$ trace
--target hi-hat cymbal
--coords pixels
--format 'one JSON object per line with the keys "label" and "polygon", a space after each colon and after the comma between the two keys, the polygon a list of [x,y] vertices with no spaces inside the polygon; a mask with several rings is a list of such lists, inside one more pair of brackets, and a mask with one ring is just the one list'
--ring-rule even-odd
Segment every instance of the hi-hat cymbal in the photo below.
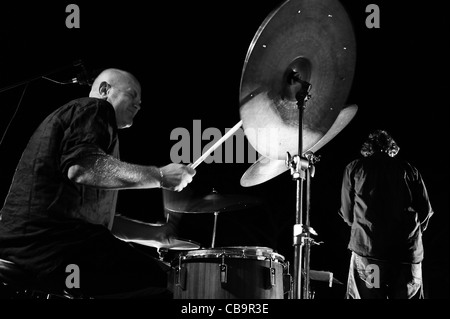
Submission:
{"label": "hi-hat cymbal", "polygon": [[255,35],[247,53],[241,78],[240,97],[240,113],[245,134],[250,144],[263,156],[272,159],[284,160],[288,151],[292,155],[299,154],[299,108],[297,103],[296,94],[302,85],[292,80],[295,76],[311,84],[310,95],[304,108],[302,122],[303,152],[311,148],[326,134],[345,104],[353,79],[356,55],[355,40],[351,23],[345,10],[337,0],[288,0],[270,14],[264,21]]}
{"label": "hi-hat cymbal", "polygon": [[234,194],[220,194],[213,190],[210,194],[198,199],[191,199],[188,201],[179,201],[165,204],[165,209],[170,212],[181,213],[215,213],[240,210],[249,207],[259,204],[260,200],[250,196]]}
{"label": "hi-hat cymbal", "polygon": [[[251,165],[241,178],[240,182],[241,186],[246,187],[254,186],[265,182],[283,173],[288,170],[288,168],[284,160],[272,159],[262,156],[260,156],[256,162]],[[326,134],[314,145],[309,149],[305,151],[315,153],[336,136],[354,117],[358,109],[357,105],[350,105],[350,106],[343,108],[333,124]]]}
{"label": "hi-hat cymbal", "polygon": [[184,250],[192,250],[200,248],[199,244],[193,241],[182,239],[175,238],[171,238],[171,239],[164,243],[157,240],[125,240],[125,241],[137,244],[144,246],[152,247],[158,249]]}

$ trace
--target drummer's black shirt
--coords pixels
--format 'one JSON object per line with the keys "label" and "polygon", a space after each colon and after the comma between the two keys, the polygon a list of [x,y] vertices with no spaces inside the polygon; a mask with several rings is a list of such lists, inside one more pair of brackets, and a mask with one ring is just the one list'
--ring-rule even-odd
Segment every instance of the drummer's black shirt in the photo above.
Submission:
{"label": "drummer's black shirt", "polygon": [[57,109],[44,120],[36,130],[29,141],[17,166],[10,189],[0,214],[0,258],[9,259],[26,268],[37,271],[48,271],[57,266],[62,254],[91,237],[103,233],[109,233],[116,205],[117,191],[97,189],[77,184],[67,178],[67,170],[79,159],[93,154],[118,157],[118,140],[115,113],[111,104],[104,100],[86,97],[74,100]]}
{"label": "drummer's black shirt", "polygon": [[346,223],[351,226],[351,233],[348,248],[361,256],[370,257],[377,259],[410,263],[417,263],[423,260],[423,252],[422,233],[425,229],[433,212],[426,189],[421,175],[417,169],[407,162],[395,157],[391,157],[384,153],[375,153],[374,155],[354,160],[346,166],[343,177],[341,193],[341,207],[339,213]]}

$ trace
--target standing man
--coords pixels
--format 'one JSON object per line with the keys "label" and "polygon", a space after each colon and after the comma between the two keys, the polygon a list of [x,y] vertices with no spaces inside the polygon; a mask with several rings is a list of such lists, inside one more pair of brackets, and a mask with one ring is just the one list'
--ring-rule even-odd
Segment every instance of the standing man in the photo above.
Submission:
{"label": "standing man", "polygon": [[395,157],[400,149],[389,133],[383,130],[375,130],[361,146],[362,158],[356,159],[346,166],[342,182],[340,215],[351,228],[351,233],[348,248],[352,252],[350,263],[346,298],[351,299],[400,299],[423,298],[422,275],[421,263],[424,257],[422,234],[426,229],[430,218],[433,214],[426,188],[418,170],[409,163]]}

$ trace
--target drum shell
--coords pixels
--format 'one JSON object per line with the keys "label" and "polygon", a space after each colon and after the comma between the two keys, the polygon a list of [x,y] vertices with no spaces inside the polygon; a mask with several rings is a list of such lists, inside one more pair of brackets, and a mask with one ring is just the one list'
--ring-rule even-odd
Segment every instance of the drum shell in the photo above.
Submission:
{"label": "drum shell", "polygon": [[[284,299],[283,279],[285,266],[282,260],[275,258],[255,258],[242,255],[228,254],[223,255],[217,254],[217,258],[210,255],[198,255],[187,258],[180,258],[178,265],[173,268],[169,276],[170,287],[173,292],[174,299]],[[222,270],[225,264],[226,271]]]}

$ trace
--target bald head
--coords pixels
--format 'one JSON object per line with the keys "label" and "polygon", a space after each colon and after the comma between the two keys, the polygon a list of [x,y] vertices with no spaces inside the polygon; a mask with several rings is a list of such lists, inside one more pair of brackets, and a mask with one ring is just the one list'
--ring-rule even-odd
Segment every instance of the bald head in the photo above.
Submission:
{"label": "bald head", "polygon": [[109,68],[102,71],[97,77],[94,81],[89,96],[94,97],[100,98],[99,90],[101,83],[105,82],[109,84],[113,87],[123,88],[124,86],[128,86],[132,85],[138,87],[140,93],[140,85],[138,80],[130,73],[126,71],[118,69],[113,68]]}
{"label": "bald head", "polygon": [[140,108],[141,98],[141,86],[137,79],[129,72],[114,68],[110,68],[103,71],[98,75],[93,84],[90,92],[89,97],[102,99],[107,101],[114,107],[118,128],[126,128],[132,125],[134,117]]}

